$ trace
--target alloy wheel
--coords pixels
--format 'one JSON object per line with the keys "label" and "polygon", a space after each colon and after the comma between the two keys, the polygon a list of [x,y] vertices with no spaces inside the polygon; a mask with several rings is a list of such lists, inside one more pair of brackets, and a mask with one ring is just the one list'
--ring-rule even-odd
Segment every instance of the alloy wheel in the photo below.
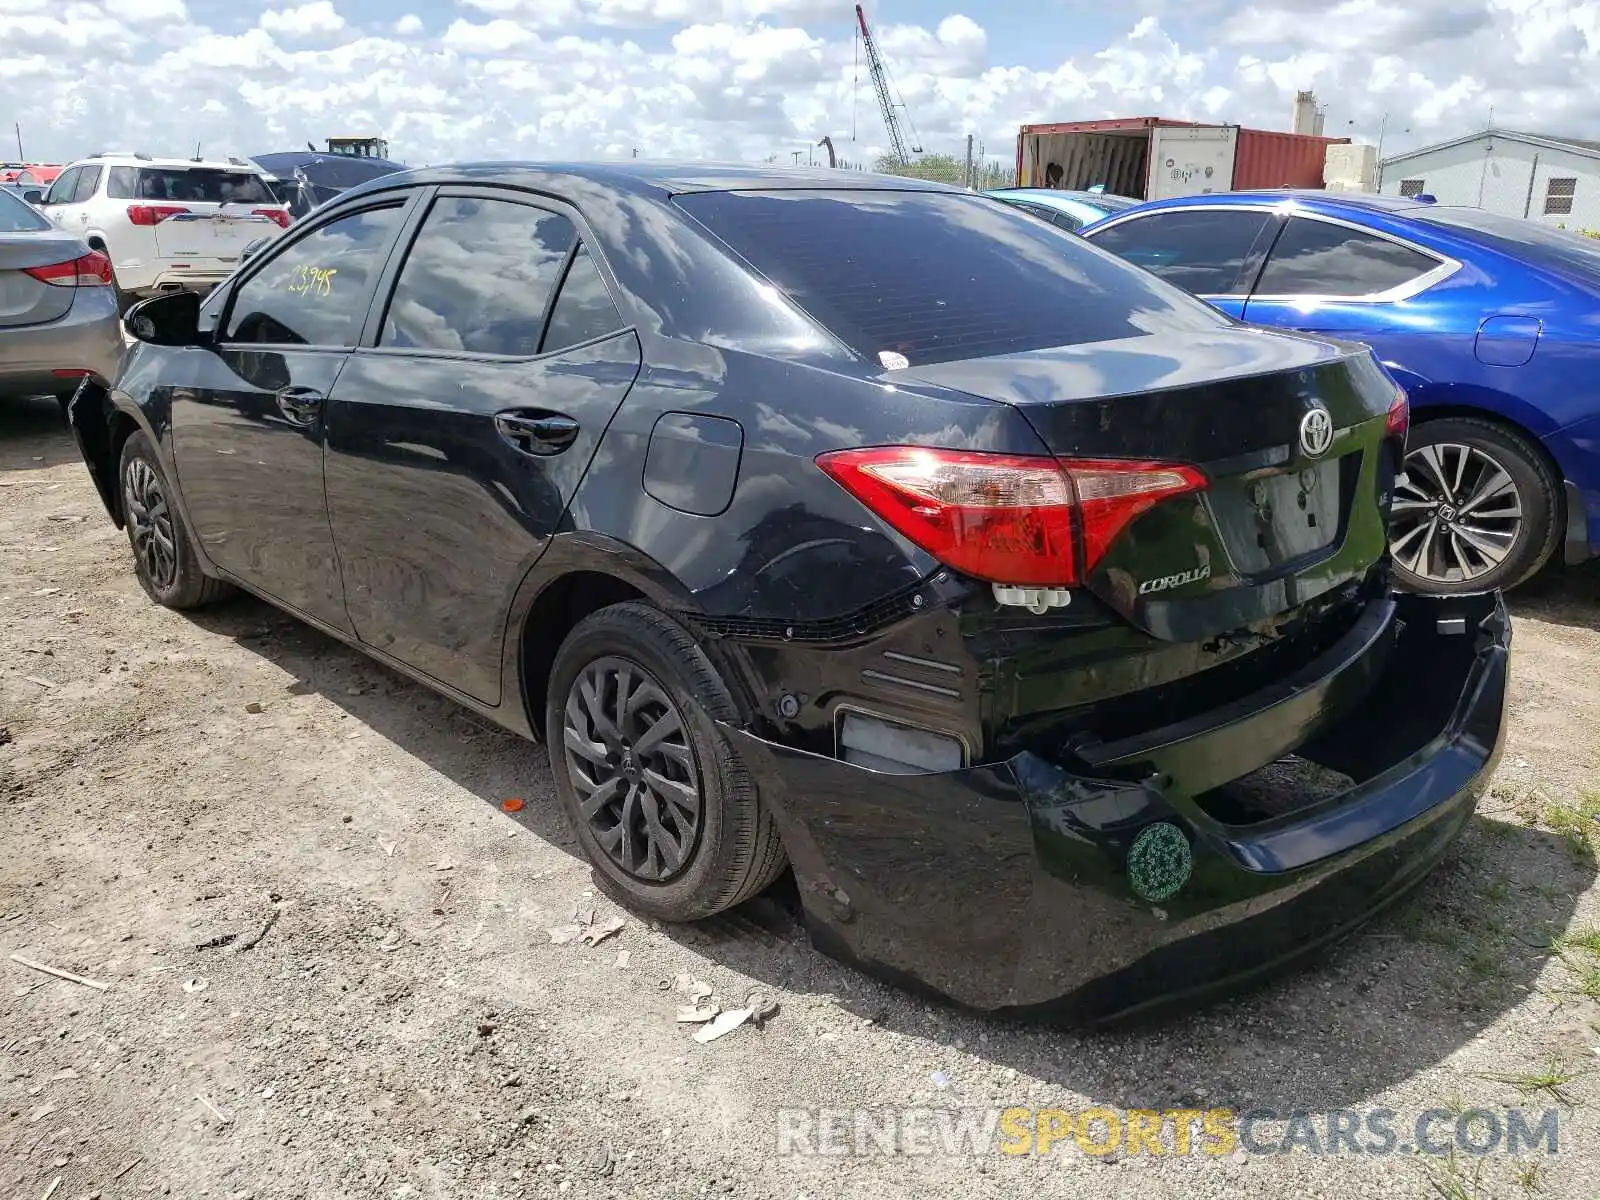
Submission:
{"label": "alloy wheel", "polygon": [[1406,482],[1397,486],[1392,511],[1390,542],[1394,559],[1409,573],[1435,583],[1450,584],[1472,581],[1494,570],[1511,554],[1524,528],[1522,497],[1512,477],[1499,462],[1479,448],[1458,443],[1439,443],[1419,448],[1405,457]]}
{"label": "alloy wheel", "polygon": [[639,665],[616,657],[603,657],[587,665],[573,681],[566,700],[562,734],[566,766],[578,796],[580,812],[605,854],[627,874],[652,883],[666,882],[682,872],[691,860],[700,834],[703,807],[698,770],[684,717],[660,683]]}
{"label": "alloy wheel", "polygon": [[128,464],[124,481],[125,508],[135,553],[150,584],[159,589],[171,588],[176,581],[178,566],[175,536],[171,513],[160,477],[150,465],[141,459],[133,458]]}

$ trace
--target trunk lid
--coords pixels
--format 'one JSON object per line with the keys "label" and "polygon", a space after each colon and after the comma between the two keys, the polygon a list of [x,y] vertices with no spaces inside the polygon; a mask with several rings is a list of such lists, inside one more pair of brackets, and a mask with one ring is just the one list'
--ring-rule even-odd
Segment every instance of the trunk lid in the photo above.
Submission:
{"label": "trunk lid", "polygon": [[66,315],[73,302],[74,288],[47,284],[27,274],[25,270],[69,261],[89,253],[87,245],[76,235],[51,228],[36,232],[0,233],[0,327],[13,328],[49,323]]}
{"label": "trunk lid", "polygon": [[1144,460],[1193,465],[1208,477],[1205,490],[1163,500],[1133,519],[1091,569],[1084,586],[1144,632],[1163,640],[1192,642],[1253,627],[1270,635],[1279,619],[1366,572],[1385,553],[1385,524],[1398,454],[1385,452],[1387,416],[1398,392],[1365,347],[1256,330],[1219,328],[1213,332],[1150,336],[914,367],[894,374],[1016,405],[1052,453],[1064,459]]}

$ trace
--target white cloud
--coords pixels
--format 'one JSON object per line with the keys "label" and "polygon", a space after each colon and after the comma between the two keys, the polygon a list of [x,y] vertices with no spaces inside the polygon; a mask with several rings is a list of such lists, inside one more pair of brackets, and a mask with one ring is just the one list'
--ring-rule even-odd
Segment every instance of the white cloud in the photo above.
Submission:
{"label": "white cloud", "polygon": [[186,22],[190,14],[183,0],[106,0],[105,8],[110,16],[131,22]]}
{"label": "white cloud", "polygon": [[313,0],[309,3],[281,11],[269,9],[262,13],[259,22],[261,28],[273,33],[280,33],[290,37],[303,37],[321,34],[335,33],[345,28],[346,21],[334,8],[330,0]]}
{"label": "white cloud", "polygon": [[[190,150],[195,142],[236,154],[294,147],[340,132],[371,130],[409,162],[502,157],[693,156],[785,160],[829,134],[845,157],[870,161],[887,142],[863,68],[858,86],[846,0],[459,0],[442,35],[427,37],[422,17],[399,8],[358,29],[328,0],[262,2],[255,27],[207,22],[224,7],[187,0],[0,0],[0,110],[21,113],[29,152],[64,160],[106,145],[137,145],[158,153]],[[1397,8],[1381,0],[1130,0],[1096,22],[1120,21],[1111,36],[1088,43],[1070,22],[1050,24],[1022,61],[977,8],[938,7],[918,23],[904,3],[876,30],[918,139],[929,152],[959,153],[970,131],[999,159],[1009,158],[1018,123],[1152,114],[1283,128],[1296,89],[1313,87],[1328,107],[1328,132],[1375,136],[1388,112],[1388,148],[1453,136],[1495,115],[1496,123],[1582,136],[1600,125],[1600,6],[1592,0],[1414,0]]]}

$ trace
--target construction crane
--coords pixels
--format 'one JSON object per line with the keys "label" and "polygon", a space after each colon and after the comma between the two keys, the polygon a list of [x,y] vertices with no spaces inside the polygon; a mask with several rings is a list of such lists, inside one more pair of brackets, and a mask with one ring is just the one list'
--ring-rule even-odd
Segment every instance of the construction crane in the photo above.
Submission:
{"label": "construction crane", "polygon": [[891,156],[897,163],[908,164],[912,153],[921,154],[921,145],[909,144],[890,89],[889,77],[868,24],[862,5],[857,3],[855,10],[869,71],[891,146]]}

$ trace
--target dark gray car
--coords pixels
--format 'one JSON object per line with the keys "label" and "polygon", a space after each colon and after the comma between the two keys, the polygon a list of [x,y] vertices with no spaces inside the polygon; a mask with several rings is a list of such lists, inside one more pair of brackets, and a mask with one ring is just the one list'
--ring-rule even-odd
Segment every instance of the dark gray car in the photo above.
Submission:
{"label": "dark gray car", "polygon": [[55,228],[44,216],[9,191],[0,190],[0,398],[42,394],[69,395],[85,376],[105,382],[116,376],[124,346],[109,259],[90,249],[81,237]]}

